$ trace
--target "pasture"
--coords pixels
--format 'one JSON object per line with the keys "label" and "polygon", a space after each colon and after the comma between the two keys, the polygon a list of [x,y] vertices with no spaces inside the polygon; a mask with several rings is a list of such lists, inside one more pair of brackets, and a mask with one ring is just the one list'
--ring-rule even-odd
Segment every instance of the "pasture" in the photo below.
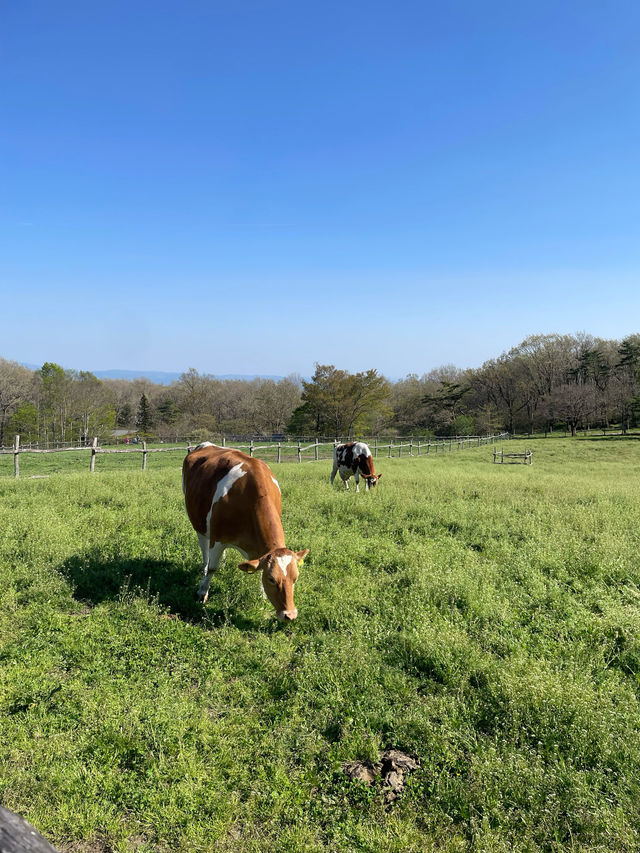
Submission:
{"label": "pasture", "polygon": [[[420,459],[377,459],[380,487],[357,494],[329,484],[330,462],[274,467],[283,492],[283,519],[288,548],[310,548],[295,591],[299,618],[280,626],[259,591],[259,578],[239,572],[234,551],[212,581],[208,606],[196,604],[193,593],[200,577],[200,550],[185,513],[180,483],[180,456],[157,454],[146,473],[114,462],[92,475],[68,453],[21,463],[24,479],[0,478],[0,790],[2,804],[26,817],[64,853],[260,851],[637,851],[640,838],[640,441],[631,439],[549,439],[533,443],[534,465],[493,465],[490,446]],[[377,757],[391,747],[420,759],[401,796],[389,805],[380,786],[347,779],[343,763]]]}

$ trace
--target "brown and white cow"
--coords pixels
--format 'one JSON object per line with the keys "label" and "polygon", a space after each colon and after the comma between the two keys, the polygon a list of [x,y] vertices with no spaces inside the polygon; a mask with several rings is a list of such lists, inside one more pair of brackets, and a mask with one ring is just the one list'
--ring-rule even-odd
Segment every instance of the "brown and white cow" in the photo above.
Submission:
{"label": "brown and white cow", "polygon": [[363,442],[349,442],[334,447],[333,462],[333,468],[331,476],[331,484],[333,485],[336,473],[340,473],[341,478],[345,484],[347,490],[349,489],[348,480],[354,474],[356,485],[356,492],[359,492],[359,478],[361,474],[365,480],[367,490],[374,487],[382,475],[376,474],[372,455],[368,445]]}
{"label": "brown and white cow", "polygon": [[198,536],[202,552],[204,577],[198,589],[198,596],[203,602],[207,601],[211,574],[216,571],[225,548],[232,547],[239,551],[246,560],[238,565],[241,570],[250,573],[261,571],[263,590],[275,609],[278,620],[289,621],[298,617],[294,601],[294,588],[302,561],[308,553],[308,549],[295,552],[287,549],[281,519],[281,494],[279,486],[268,466],[262,461],[237,450],[220,447],[205,441],[188,454],[183,462],[183,487],[188,516]]}

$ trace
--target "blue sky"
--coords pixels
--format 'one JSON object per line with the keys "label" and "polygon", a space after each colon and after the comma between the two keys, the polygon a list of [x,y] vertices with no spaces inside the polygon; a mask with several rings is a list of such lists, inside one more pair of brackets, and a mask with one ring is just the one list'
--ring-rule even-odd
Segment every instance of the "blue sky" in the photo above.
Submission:
{"label": "blue sky", "polygon": [[637,0],[537,2],[299,2],[51,2],[4,4],[0,31],[0,357],[36,364],[49,360],[77,369],[197,370],[212,373],[311,374],[316,361],[355,371],[373,367],[393,378],[443,365],[476,366],[532,334],[582,331],[617,340],[640,329],[640,5]]}

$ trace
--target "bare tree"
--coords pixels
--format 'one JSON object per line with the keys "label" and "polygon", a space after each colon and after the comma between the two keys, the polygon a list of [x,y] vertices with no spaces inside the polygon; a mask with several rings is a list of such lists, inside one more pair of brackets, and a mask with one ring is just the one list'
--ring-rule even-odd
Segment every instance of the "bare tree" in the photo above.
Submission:
{"label": "bare tree", "polygon": [[551,417],[555,419],[564,421],[570,429],[572,436],[576,435],[578,428],[587,426],[589,418],[596,409],[596,398],[594,386],[590,384],[572,383],[566,383],[556,387],[548,397],[547,403]]}
{"label": "bare tree", "polygon": [[82,371],[73,375],[70,389],[71,393],[70,405],[71,415],[78,425],[80,434],[80,439],[85,442],[93,436],[103,436],[115,426],[116,415],[115,404],[115,397],[108,387],[91,372]]}
{"label": "bare tree", "polygon": [[523,386],[513,359],[504,354],[499,358],[486,362],[476,373],[475,381],[484,389],[487,401],[493,404],[501,414],[504,420],[504,425],[508,432],[513,433],[515,429],[515,419],[518,412],[525,406],[526,402],[523,392]]}

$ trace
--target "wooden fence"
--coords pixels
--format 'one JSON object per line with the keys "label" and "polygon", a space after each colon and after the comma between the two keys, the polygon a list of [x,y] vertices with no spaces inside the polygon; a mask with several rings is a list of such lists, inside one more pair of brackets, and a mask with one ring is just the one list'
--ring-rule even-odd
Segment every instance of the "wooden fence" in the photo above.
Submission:
{"label": "wooden fence", "polygon": [[[398,438],[381,443],[378,439],[367,440],[375,458],[382,456],[390,458],[415,457],[448,452],[495,443],[509,438],[508,432],[498,435],[486,436],[444,437],[424,440],[419,438]],[[100,447],[96,437],[90,446],[78,447],[46,448],[20,447],[20,435],[16,435],[12,449],[0,449],[0,455],[14,454],[14,477],[20,477],[20,455],[24,453],[41,454],[68,452],[85,452],[89,454],[89,471],[94,474],[96,455],[101,454],[120,454],[141,453],[142,470],[146,470],[149,453],[190,452],[197,445],[191,444],[151,449],[144,440],[139,447],[129,447],[116,449]],[[268,444],[250,440],[249,444],[234,444],[233,449],[245,450],[252,457],[256,456],[278,464],[287,461],[318,461],[322,459],[332,459],[334,446],[339,442],[335,441],[320,442],[317,438],[313,443],[303,446],[301,442],[280,442]],[[232,447],[222,438],[222,446]]]}
{"label": "wooden fence", "polygon": [[[499,451],[494,446],[494,451],[493,460],[494,464],[498,463],[503,464],[506,458],[508,464],[532,464],[532,450],[526,450],[522,453],[505,453],[503,448]],[[509,461],[511,460],[516,460],[513,462]]]}

